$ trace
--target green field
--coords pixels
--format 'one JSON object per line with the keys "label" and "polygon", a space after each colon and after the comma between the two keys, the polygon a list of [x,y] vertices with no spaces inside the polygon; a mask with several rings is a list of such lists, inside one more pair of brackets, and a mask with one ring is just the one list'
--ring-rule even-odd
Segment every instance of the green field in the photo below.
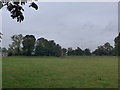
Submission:
{"label": "green field", "polygon": [[118,86],[118,59],[119,58],[110,56],[111,57],[89,56],[72,56],[68,57],[59,57],[61,58],[53,57],[5,57],[2,59],[3,67],[3,80],[2,82],[3,88],[117,88]]}

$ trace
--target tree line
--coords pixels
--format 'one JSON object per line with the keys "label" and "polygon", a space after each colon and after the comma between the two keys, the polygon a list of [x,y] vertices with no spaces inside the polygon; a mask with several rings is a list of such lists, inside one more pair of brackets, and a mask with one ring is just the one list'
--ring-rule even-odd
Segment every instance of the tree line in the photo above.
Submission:
{"label": "tree line", "polygon": [[60,56],[61,54],[61,47],[60,45],[55,43],[54,40],[48,40],[44,38],[41,37],[41,38],[36,39],[34,35],[27,35],[23,37],[23,35],[21,34],[17,35],[14,35],[11,37],[12,41],[12,42],[13,43],[9,44],[8,53],[9,56],[19,55],[30,56]]}
{"label": "tree line", "polygon": [[67,48],[69,49],[63,48],[53,40],[48,40],[42,37],[37,39],[36,39],[34,35],[29,35],[23,36],[22,34],[16,35],[11,36],[12,42],[13,43],[9,44],[9,48],[8,49],[4,48],[0,48],[3,53],[6,52],[8,53],[8,56],[18,56],[22,55],[27,56],[58,56],[56,57],[64,56],[68,55],[68,56],[72,55],[72,56],[76,55],[74,56],[81,56],[85,55],[88,56],[92,55],[103,56],[103,55],[108,56],[120,56],[120,32],[119,35],[114,39],[115,45],[114,43],[114,47],[109,44],[111,43],[107,42],[103,45],[98,46],[97,49],[95,49],[92,53],[91,50],[88,48],[87,48],[83,50],[79,47],[75,48],[77,49]]}

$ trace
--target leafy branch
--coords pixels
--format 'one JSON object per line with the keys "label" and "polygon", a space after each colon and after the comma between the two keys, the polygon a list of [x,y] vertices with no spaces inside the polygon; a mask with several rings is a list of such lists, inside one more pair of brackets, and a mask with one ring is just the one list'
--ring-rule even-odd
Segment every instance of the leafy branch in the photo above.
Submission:
{"label": "leafy branch", "polygon": [[[4,1],[0,1],[0,8],[4,7],[5,5],[7,8],[7,9],[11,14],[12,19],[16,19],[18,23],[19,22],[20,22],[24,20],[24,16],[23,13],[24,11],[23,4],[24,6],[27,2],[27,0],[23,2],[19,0],[16,2],[10,1],[6,2]],[[36,10],[38,10],[38,7],[36,3],[35,2],[31,2],[33,3],[30,3],[29,7],[31,7],[35,9]]]}

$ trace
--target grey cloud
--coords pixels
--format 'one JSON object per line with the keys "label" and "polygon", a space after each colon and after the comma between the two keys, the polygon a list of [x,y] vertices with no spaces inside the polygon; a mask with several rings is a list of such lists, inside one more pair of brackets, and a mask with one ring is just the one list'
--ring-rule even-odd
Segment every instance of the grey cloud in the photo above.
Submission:
{"label": "grey cloud", "polygon": [[4,8],[3,13],[3,32],[4,36],[3,41],[3,46],[9,47],[8,46],[8,44],[11,42],[10,37],[11,36],[14,34],[19,34],[21,33],[25,35],[26,34],[33,34],[37,37],[35,38],[44,37],[50,40],[50,39],[54,39],[55,41],[61,45],[66,48],[71,47],[75,48],[78,46],[82,48],[88,47],[93,50],[94,49],[99,45],[105,43],[105,42],[109,42],[113,45],[114,42],[113,41],[115,37],[116,37],[118,32],[117,27],[117,17],[118,13],[117,8],[117,3],[97,3],[91,2],[89,3],[38,3],[39,7],[39,10],[37,11],[25,6],[25,21],[20,24],[18,22],[17,24],[15,20],[10,19],[9,14]]}

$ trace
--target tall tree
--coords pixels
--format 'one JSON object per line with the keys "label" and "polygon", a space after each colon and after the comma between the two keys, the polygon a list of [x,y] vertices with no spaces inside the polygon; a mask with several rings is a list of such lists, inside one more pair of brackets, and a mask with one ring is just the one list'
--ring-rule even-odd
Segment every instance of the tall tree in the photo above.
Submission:
{"label": "tall tree", "polygon": [[14,49],[16,49],[16,54],[19,55],[20,55],[21,46],[23,37],[22,34],[18,34],[20,35],[14,35],[11,37],[12,41],[12,44],[14,44]]}
{"label": "tall tree", "polygon": [[39,38],[36,42],[35,49],[35,55],[38,55],[36,56],[41,55],[49,56],[48,48],[48,44],[49,44],[48,40],[43,38]]}
{"label": "tall tree", "polygon": [[118,35],[114,40],[115,44],[115,51],[116,55],[120,56],[120,31]]}
{"label": "tall tree", "polygon": [[60,57],[62,52],[61,47],[58,43],[57,46],[56,44],[53,50],[54,50],[54,52],[55,56]]}
{"label": "tall tree", "polygon": [[108,55],[112,55],[113,48],[110,44],[110,42],[109,44],[108,42],[103,45],[103,46],[106,52],[105,54]]}
{"label": "tall tree", "polygon": [[25,35],[27,36],[23,37],[23,42],[22,40],[23,48],[23,54],[29,56],[31,56],[33,52],[35,44],[36,39],[35,38],[33,35]]}
{"label": "tall tree", "polygon": [[13,43],[9,44],[8,53],[11,55],[20,55],[21,51],[21,45],[23,37],[22,34],[18,34],[20,35],[14,35],[11,37],[12,41],[12,42]]}

